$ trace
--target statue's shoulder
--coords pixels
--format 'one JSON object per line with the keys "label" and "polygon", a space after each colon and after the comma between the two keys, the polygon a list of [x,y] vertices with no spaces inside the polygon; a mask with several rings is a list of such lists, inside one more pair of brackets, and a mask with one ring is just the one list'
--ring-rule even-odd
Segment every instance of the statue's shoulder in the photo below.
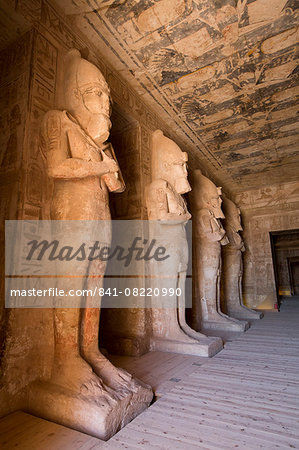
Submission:
{"label": "statue's shoulder", "polygon": [[166,199],[167,197],[167,184],[168,184],[165,180],[161,179],[157,179],[159,180],[155,180],[147,186],[146,191],[147,206],[150,210],[155,209],[153,210],[164,208],[167,201]]}
{"label": "statue's shoulder", "polygon": [[210,231],[211,224],[216,221],[216,220],[210,210],[206,208],[202,208],[196,211],[196,213],[195,218],[197,222],[198,225],[206,231]]}
{"label": "statue's shoulder", "polygon": [[[42,135],[46,138],[57,138],[70,131],[71,130],[80,128],[77,121],[65,110],[49,110],[44,116],[42,121],[41,126]],[[80,129],[81,133],[83,131]]]}
{"label": "statue's shoulder", "polygon": [[57,110],[49,110],[43,117],[43,123],[47,123],[50,120],[64,120],[65,118],[65,111]]}
{"label": "statue's shoulder", "polygon": [[64,111],[56,110],[49,110],[43,117],[41,125],[41,129],[42,133],[45,137],[58,136],[61,134],[61,130],[65,119],[65,115]]}
{"label": "statue's shoulder", "polygon": [[162,179],[158,179],[151,182],[148,186],[148,190],[151,192],[158,190],[162,190],[161,189],[165,191],[168,187],[168,183],[167,181]]}
{"label": "statue's shoulder", "polygon": [[59,123],[64,126],[72,127],[73,126],[78,126],[78,122],[76,120],[71,114],[64,110],[49,110],[43,117],[43,124],[53,123]]}

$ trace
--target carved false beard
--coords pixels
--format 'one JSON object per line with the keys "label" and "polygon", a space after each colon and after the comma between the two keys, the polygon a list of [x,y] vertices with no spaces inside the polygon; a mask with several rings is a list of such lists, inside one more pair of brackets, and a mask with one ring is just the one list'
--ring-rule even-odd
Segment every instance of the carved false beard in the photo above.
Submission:
{"label": "carved false beard", "polygon": [[243,228],[239,220],[238,219],[235,223],[236,230],[239,232],[239,231],[243,231]]}
{"label": "carved false beard", "polygon": [[98,114],[100,115],[92,115],[87,125],[87,130],[88,134],[92,137],[97,144],[101,144],[105,142],[109,137],[111,125],[111,121],[110,121],[109,117],[103,114]]}
{"label": "carved false beard", "polygon": [[188,192],[191,191],[191,187],[187,179],[183,177],[179,178],[174,181],[174,188],[178,194],[183,194]]}
{"label": "carved false beard", "polygon": [[212,210],[215,218],[220,219],[224,219],[225,217],[222,211],[221,207],[213,207],[212,205]]}
{"label": "carved false beard", "polygon": [[230,218],[229,216],[225,218],[227,223],[228,222],[230,221],[230,223],[229,225],[233,231],[233,232],[238,233],[239,231],[243,231],[242,225],[237,221],[233,219],[235,218]]}
{"label": "carved false beard", "polygon": [[236,232],[238,233],[239,231],[243,231],[243,229],[241,225],[235,225],[234,227]]}
{"label": "carved false beard", "polygon": [[88,114],[88,117],[85,111],[85,114],[82,119],[79,116],[78,119],[79,123],[89,136],[99,145],[103,144],[108,138],[110,133],[111,122],[108,116],[104,114]]}

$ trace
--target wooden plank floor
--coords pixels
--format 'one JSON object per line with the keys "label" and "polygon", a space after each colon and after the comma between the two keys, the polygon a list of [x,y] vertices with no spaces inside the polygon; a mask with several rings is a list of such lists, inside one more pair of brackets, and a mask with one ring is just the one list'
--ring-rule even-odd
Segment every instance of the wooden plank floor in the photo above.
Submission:
{"label": "wooden plank floor", "polygon": [[125,369],[137,378],[148,384],[152,387],[156,397],[160,397],[171,390],[176,384],[193,372],[197,368],[209,361],[209,358],[203,357],[162,352],[150,352],[140,357],[114,356],[109,356],[109,358],[114,365]]}
{"label": "wooden plank floor", "polygon": [[282,305],[281,312],[268,312],[262,320],[254,322],[251,329],[232,342],[226,343],[225,349],[217,355],[200,366],[194,366],[194,371],[175,385],[171,391],[166,393],[146,411],[135,419],[106,443],[103,448],[116,450],[124,448],[131,449],[178,449],[182,450],[203,449],[264,449],[273,450],[277,448],[282,449],[299,448],[299,302],[289,300]]}
{"label": "wooden plank floor", "polygon": [[18,411],[5,417],[0,420],[0,449],[3,450],[90,450],[97,450],[103,447],[104,442],[98,439],[71,429],[31,415],[21,411]]}

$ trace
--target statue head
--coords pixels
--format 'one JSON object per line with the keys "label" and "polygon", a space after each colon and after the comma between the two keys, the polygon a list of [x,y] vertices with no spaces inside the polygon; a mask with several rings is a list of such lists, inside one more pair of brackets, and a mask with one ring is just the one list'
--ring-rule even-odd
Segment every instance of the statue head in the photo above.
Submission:
{"label": "statue head", "polygon": [[191,187],[188,181],[187,165],[188,157],[187,152],[182,152],[179,146],[173,141],[165,136],[161,130],[156,130],[152,136],[152,167],[153,179],[163,179],[170,183],[179,194],[183,194],[190,191]]}
{"label": "statue head", "polygon": [[78,121],[82,127],[99,145],[108,139],[111,126],[110,117],[111,110],[110,103],[110,93],[109,88],[102,74],[98,68],[91,63],[81,57],[80,52],[75,49],[71,49],[66,56],[64,78],[64,85],[65,107]]}
{"label": "statue head", "polygon": [[222,198],[221,200],[222,189],[221,187],[217,187],[214,183],[202,174],[200,170],[195,170],[192,174],[192,197],[194,205],[198,209],[209,209],[213,214],[215,218],[225,218],[221,208]]}
{"label": "statue head", "polygon": [[227,225],[231,225],[234,229],[236,231],[242,231],[243,229],[241,223],[241,216],[240,209],[229,199],[225,196],[223,196],[223,210],[225,217],[225,222]]}

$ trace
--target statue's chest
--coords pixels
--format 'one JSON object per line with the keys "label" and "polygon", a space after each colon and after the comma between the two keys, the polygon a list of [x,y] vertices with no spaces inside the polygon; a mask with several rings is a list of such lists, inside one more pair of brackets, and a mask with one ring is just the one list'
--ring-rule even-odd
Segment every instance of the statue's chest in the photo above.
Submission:
{"label": "statue's chest", "polygon": [[78,126],[71,126],[67,131],[68,145],[71,158],[76,158],[81,159],[87,161],[92,161],[97,162],[102,160],[102,156],[99,150]]}

